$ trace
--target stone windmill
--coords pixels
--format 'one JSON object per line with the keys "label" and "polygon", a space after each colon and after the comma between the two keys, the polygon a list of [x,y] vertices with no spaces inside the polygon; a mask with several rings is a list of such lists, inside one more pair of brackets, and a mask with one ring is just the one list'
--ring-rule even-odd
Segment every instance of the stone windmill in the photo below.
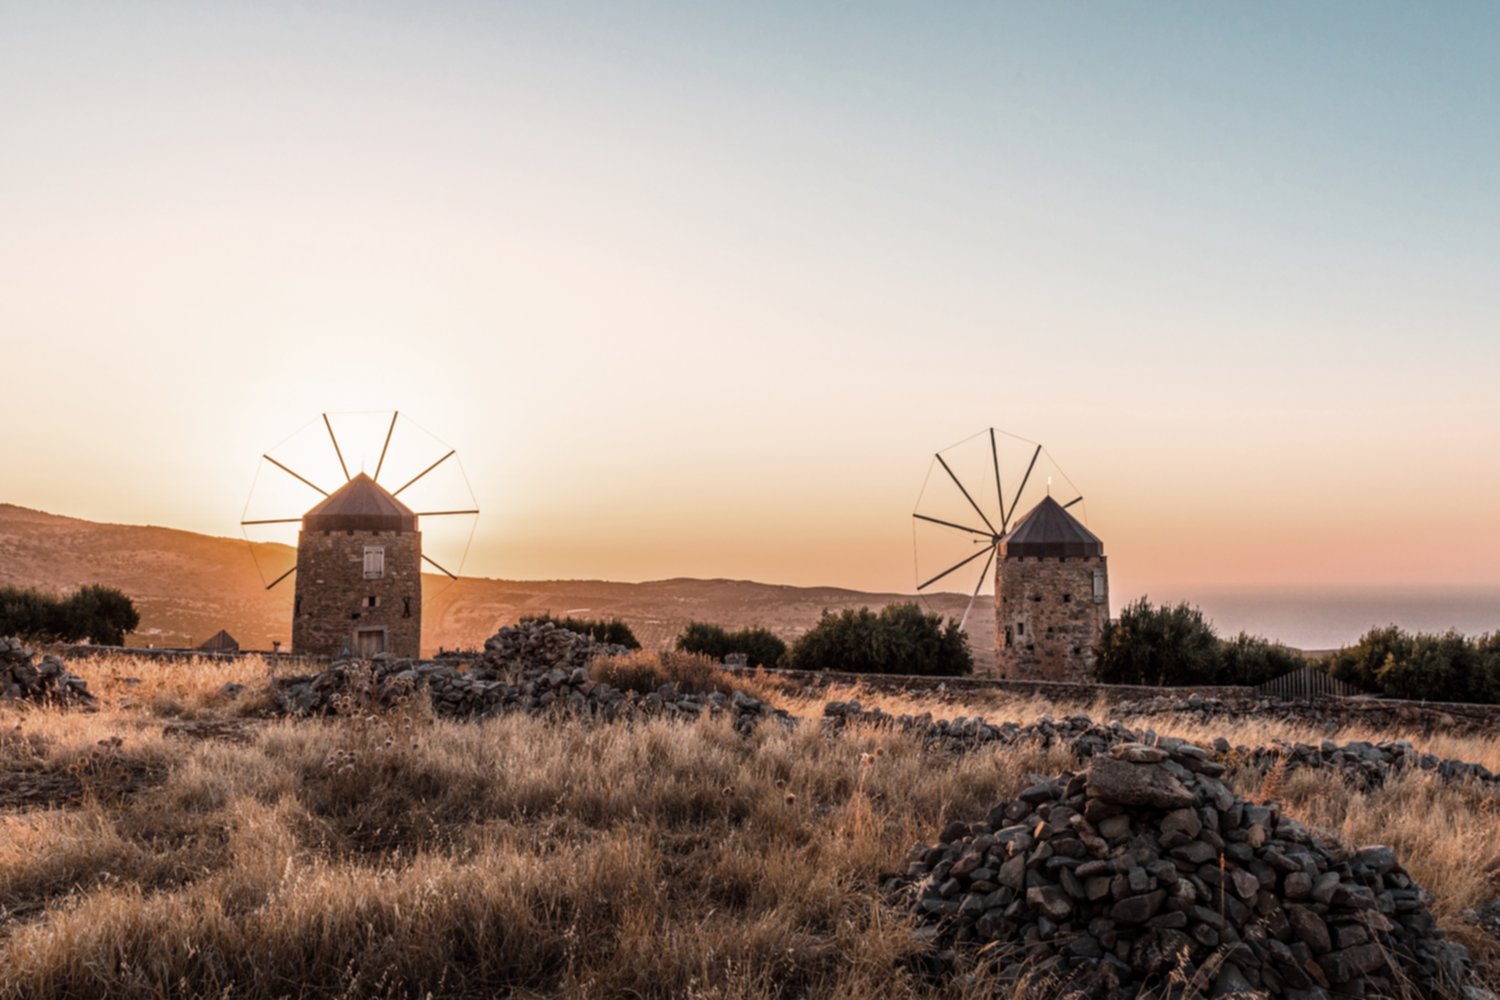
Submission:
{"label": "stone windmill", "polygon": [[[250,517],[262,479],[258,476],[241,523],[245,531],[298,524],[295,564],[265,584],[268,591],[295,573],[291,651],[306,655],[369,658],[384,654],[399,657],[418,657],[421,649],[422,571],[424,562],[452,580],[458,577],[423,548],[422,519],[477,517],[479,510],[451,447],[391,491],[380,482],[397,465],[391,447],[394,438],[432,446],[416,434],[398,435],[399,413],[390,414],[373,473],[352,473],[329,414],[321,415],[321,429],[328,435],[321,450],[325,459],[336,459],[343,482],[331,491],[295,468],[287,455],[263,454],[262,461],[278,472],[279,486],[294,485],[322,496],[299,517]],[[459,472],[436,492],[454,496],[459,482],[467,499],[459,503],[434,502],[434,491],[426,490],[423,505],[415,509],[401,498],[445,468]],[[308,456],[305,440],[303,461],[317,461],[318,451]],[[331,472],[332,461],[324,461],[324,472]]]}
{"label": "stone windmill", "polygon": [[1083,524],[1083,498],[1041,445],[991,428],[935,454],[913,518],[919,593],[928,593],[941,581],[974,581],[961,623],[966,624],[980,593],[993,576],[996,674],[1003,677],[1069,681],[1091,681],[1095,647],[1109,615],[1107,562],[1102,541]]}

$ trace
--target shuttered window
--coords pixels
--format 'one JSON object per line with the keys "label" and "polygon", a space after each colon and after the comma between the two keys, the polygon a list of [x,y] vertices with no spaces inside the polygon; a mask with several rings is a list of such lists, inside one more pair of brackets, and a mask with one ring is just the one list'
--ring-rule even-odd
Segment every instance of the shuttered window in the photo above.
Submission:
{"label": "shuttered window", "polygon": [[364,551],[364,563],[363,570],[365,579],[378,579],[384,576],[384,546],[365,546]]}

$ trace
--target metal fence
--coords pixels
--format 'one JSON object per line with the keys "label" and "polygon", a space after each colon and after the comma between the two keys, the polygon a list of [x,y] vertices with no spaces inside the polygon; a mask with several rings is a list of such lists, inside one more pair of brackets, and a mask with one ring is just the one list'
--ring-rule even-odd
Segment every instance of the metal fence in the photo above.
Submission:
{"label": "metal fence", "polygon": [[1255,689],[1258,693],[1284,700],[1312,700],[1325,697],[1347,697],[1356,696],[1364,693],[1350,684],[1336,679],[1313,667],[1306,667],[1259,685]]}

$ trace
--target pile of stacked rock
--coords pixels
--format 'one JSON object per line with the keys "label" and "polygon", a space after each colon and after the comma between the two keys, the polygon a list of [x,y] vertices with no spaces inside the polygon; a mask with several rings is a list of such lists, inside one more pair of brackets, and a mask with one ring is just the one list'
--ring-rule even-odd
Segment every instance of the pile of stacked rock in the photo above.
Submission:
{"label": "pile of stacked rock", "polygon": [[16,637],[0,637],[0,698],[22,699],[43,703],[94,706],[95,700],[83,679],[67,671],[62,661],[51,655],[44,656],[39,663],[35,661],[35,652]]}
{"label": "pile of stacked rock", "polygon": [[1165,738],[1156,746],[1125,742],[1092,759],[1085,772],[1035,780],[1012,801],[997,804],[983,820],[951,823],[936,846],[916,845],[900,874],[888,878],[885,888],[912,911],[942,962],[951,962],[959,948],[985,949],[1010,975],[1041,974],[1091,997],[1131,997],[1152,989],[1167,995],[1268,996],[1298,999],[1391,995],[1405,982],[1423,996],[1461,995],[1468,954],[1437,931],[1425,894],[1386,846],[1358,849],[1322,839],[1272,806],[1240,800],[1220,779],[1225,771],[1204,748]]}
{"label": "pile of stacked rock", "polygon": [[372,662],[344,661],[319,674],[278,679],[274,684],[274,701],[283,712],[297,715],[334,713],[353,689],[369,685],[378,699],[391,700],[418,688],[428,691],[435,711],[444,716],[471,718],[505,713],[555,711],[607,719],[662,716],[684,718],[729,712],[743,731],[765,716],[790,721],[790,715],[740,691],[699,693],[683,690],[674,682],[665,682],[655,691],[640,695],[591,678],[587,665],[597,656],[625,653],[624,647],[604,644],[544,621],[503,628],[486,642],[484,652],[467,663],[454,659],[419,661],[378,658]]}

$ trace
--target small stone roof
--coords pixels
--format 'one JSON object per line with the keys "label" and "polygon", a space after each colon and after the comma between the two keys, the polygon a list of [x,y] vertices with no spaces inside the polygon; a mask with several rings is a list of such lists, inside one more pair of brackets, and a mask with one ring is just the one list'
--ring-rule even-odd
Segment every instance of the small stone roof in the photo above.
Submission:
{"label": "small stone roof", "polygon": [[209,652],[238,652],[240,648],[238,642],[225,630],[221,629],[213,636],[198,647],[200,651]]}
{"label": "small stone roof", "polygon": [[417,530],[417,515],[409,508],[362,471],[305,513],[302,520],[302,529],[325,531],[345,530],[413,532]]}
{"label": "small stone roof", "polygon": [[1001,541],[1001,556],[1005,558],[1036,557],[1056,558],[1077,557],[1103,557],[1103,542],[1049,495],[1036,505]]}

